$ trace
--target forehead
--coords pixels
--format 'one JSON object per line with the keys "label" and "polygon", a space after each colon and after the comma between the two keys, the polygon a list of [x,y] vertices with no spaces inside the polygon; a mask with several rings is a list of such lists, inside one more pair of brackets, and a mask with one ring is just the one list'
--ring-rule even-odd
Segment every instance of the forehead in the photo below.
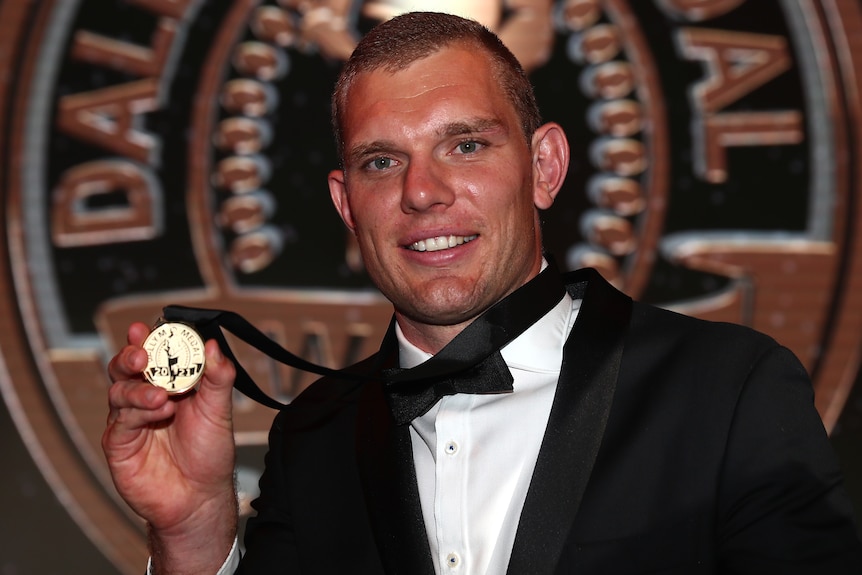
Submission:
{"label": "forehead", "polygon": [[397,71],[377,69],[357,75],[347,93],[343,129],[346,141],[360,132],[387,124],[408,126],[412,123],[418,124],[451,120],[459,116],[494,119],[506,123],[517,120],[517,115],[494,72],[496,68],[486,52],[469,45],[457,45],[444,48]]}

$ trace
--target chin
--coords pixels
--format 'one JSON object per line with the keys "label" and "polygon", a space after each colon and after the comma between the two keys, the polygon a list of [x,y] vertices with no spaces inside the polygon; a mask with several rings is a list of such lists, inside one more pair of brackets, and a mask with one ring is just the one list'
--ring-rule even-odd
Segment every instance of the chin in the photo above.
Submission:
{"label": "chin", "polygon": [[458,306],[453,306],[451,300],[439,305],[416,306],[414,301],[409,313],[404,314],[412,319],[428,325],[445,326],[452,326],[461,324],[471,321],[485,310],[488,306],[483,307],[474,305],[473,302]]}
{"label": "chin", "polygon": [[[485,281],[468,281],[461,278],[451,281],[443,278],[412,286],[409,290],[397,290],[397,298],[389,298],[406,317],[430,325],[456,325],[473,319],[500,298],[495,298],[487,293]],[[416,298],[417,294],[423,294],[422,298]]]}

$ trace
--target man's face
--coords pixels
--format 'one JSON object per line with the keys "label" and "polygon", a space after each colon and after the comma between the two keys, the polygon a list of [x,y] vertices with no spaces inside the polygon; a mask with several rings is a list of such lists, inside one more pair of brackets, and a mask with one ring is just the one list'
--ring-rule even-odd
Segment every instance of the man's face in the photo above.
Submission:
{"label": "man's face", "polygon": [[330,191],[344,221],[355,232],[366,267],[379,289],[393,302],[402,328],[417,345],[431,347],[428,333],[463,326],[540,271],[541,240],[534,195],[532,152],[521,130],[516,111],[492,77],[490,62],[481,51],[463,45],[444,49],[397,72],[375,71],[359,75],[350,89],[343,119],[344,170],[330,173]]}

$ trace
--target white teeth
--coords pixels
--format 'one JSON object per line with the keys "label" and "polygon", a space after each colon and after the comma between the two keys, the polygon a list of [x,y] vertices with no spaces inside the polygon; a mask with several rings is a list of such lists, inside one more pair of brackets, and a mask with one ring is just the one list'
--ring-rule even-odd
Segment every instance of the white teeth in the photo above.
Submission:
{"label": "white teeth", "polygon": [[452,235],[448,236],[440,236],[414,242],[409,248],[416,251],[426,251],[431,252],[451,248],[471,241],[478,237],[477,235],[465,236],[457,236]]}

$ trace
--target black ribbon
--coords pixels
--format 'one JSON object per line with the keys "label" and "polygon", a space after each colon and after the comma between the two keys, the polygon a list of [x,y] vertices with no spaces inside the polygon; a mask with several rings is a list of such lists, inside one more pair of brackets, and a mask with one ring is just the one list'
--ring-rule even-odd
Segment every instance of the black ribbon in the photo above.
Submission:
{"label": "black ribbon", "polygon": [[223,335],[225,330],[275,360],[301,370],[321,375],[356,381],[383,381],[397,423],[406,423],[426,412],[443,395],[464,392],[486,392],[512,390],[512,377],[499,353],[500,349],[526,330],[558,303],[565,291],[557,269],[551,261],[546,269],[520,288],[490,308],[461,332],[432,358],[413,368],[384,370],[382,374],[357,373],[348,369],[333,369],[307,361],[285,349],[235,312],[223,310],[170,305],[163,309],[164,320],[183,322],[194,325],[204,339],[216,339],[224,355],[231,359],[236,366],[235,388],[250,398],[268,407],[282,409],[287,406],[268,395],[253,381],[234,355]]}

